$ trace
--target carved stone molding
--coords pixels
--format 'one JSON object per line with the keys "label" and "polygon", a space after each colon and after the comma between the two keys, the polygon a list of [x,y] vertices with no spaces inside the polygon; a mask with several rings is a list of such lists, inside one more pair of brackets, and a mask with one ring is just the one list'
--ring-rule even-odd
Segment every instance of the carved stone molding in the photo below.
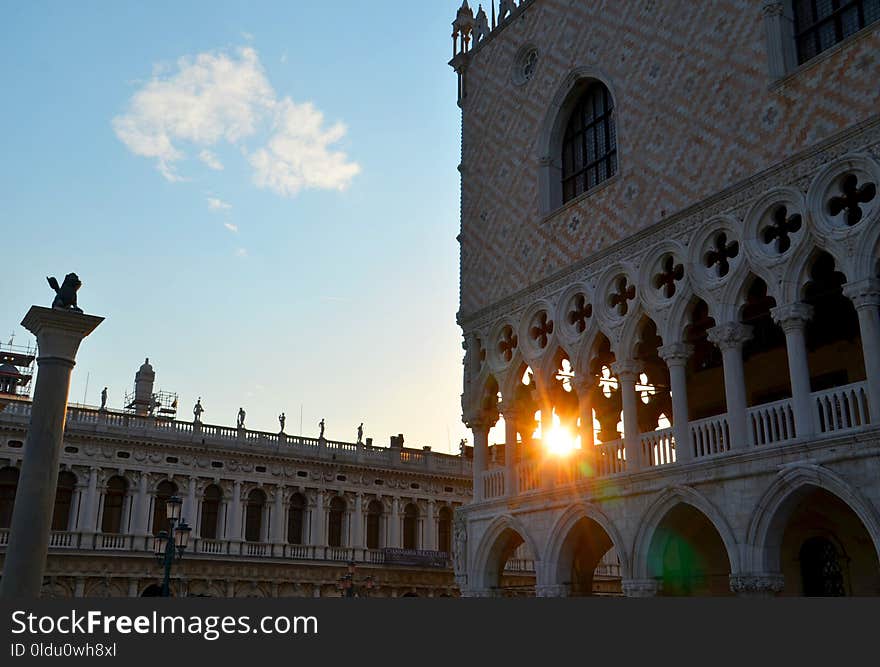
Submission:
{"label": "carved stone molding", "polygon": [[784,588],[784,576],[779,573],[747,573],[749,574],[730,575],[729,579],[731,591],[739,595],[748,596],[773,596],[781,592]]}

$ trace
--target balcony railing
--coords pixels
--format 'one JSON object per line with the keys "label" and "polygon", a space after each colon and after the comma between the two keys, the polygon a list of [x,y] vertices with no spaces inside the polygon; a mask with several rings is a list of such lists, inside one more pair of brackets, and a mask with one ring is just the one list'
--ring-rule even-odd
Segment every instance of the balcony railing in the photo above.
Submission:
{"label": "balcony railing", "polygon": [[[451,555],[440,551],[385,548],[373,549],[358,547],[332,547],[328,546],[259,542],[242,542],[233,540],[200,538],[196,537],[191,543],[187,553],[209,557],[220,557],[224,559],[275,559],[345,563],[352,561],[379,565],[429,567],[447,569],[451,567]],[[154,546],[152,537],[121,534],[51,531],[49,545],[50,551],[111,552],[129,552],[152,555]],[[10,529],[0,529],[0,552],[8,545]]]}
{"label": "balcony railing", "polygon": [[[550,471],[535,460],[524,460],[516,466],[516,490],[518,494],[540,491],[548,485],[565,486],[589,477],[604,477],[628,472],[624,441],[620,439],[595,445],[592,452],[579,450],[568,458],[553,461]],[[858,431],[870,426],[866,381],[810,394],[815,434],[812,438]],[[747,408],[747,447],[764,447],[790,443],[798,440],[792,398]],[[701,459],[725,454],[733,448],[728,415],[723,414],[689,422],[691,459]],[[642,467],[673,466],[679,459],[672,427],[641,434],[639,440]],[[505,470],[499,467],[487,469],[482,478],[483,500],[503,497],[506,492]]]}
{"label": "balcony railing", "polygon": [[[379,465],[408,470],[442,471],[454,475],[468,476],[471,472],[471,461],[462,456],[409,448],[384,447],[282,434],[130,414],[92,408],[68,406],[65,429],[67,433],[90,434],[106,433],[115,436],[160,438],[164,440],[183,444],[195,441],[234,449],[263,450],[274,454],[285,452],[317,459]],[[26,428],[30,419],[31,401],[11,401],[2,413],[3,420],[16,421]]]}

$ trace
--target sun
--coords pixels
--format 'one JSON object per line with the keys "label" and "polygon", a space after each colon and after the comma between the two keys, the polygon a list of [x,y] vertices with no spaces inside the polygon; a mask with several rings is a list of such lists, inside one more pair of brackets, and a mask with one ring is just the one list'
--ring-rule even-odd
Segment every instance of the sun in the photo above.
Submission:
{"label": "sun", "polygon": [[562,457],[570,455],[577,447],[576,438],[572,433],[558,424],[554,424],[547,432],[545,440],[545,445],[549,453]]}

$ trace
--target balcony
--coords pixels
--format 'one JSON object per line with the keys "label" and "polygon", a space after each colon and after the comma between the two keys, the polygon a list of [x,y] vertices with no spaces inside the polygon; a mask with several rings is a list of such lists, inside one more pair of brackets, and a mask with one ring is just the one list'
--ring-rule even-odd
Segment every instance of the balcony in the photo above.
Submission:
{"label": "balcony", "polygon": [[[801,439],[796,432],[792,398],[752,407],[746,410],[747,447],[736,451],[814,441],[822,438],[863,431],[871,427],[868,409],[867,382],[859,382],[810,394],[814,433]],[[553,466],[542,465],[541,461],[528,458],[517,463],[514,469],[517,495],[539,491],[550,486],[558,487],[576,483],[587,478],[601,478],[634,472],[628,469],[624,439],[595,444],[590,453],[580,449],[568,457],[559,459]],[[690,460],[696,461],[728,455],[734,449],[727,413],[689,423],[690,441],[686,444],[690,449]],[[677,446],[672,428],[665,428],[641,434],[639,438],[640,469],[659,468],[677,464]],[[483,473],[481,487],[484,501],[505,497],[509,478],[504,467],[492,467]]]}
{"label": "balcony", "polygon": [[[188,551],[189,557],[220,558],[224,560],[268,560],[313,561],[329,563],[346,563],[352,561],[377,565],[442,569],[451,569],[451,554],[439,551],[389,548],[371,549],[359,547],[339,547],[259,542],[241,542],[223,539],[194,538]],[[137,536],[124,534],[51,531],[49,545],[50,553],[84,552],[113,553],[126,552],[152,556],[154,552],[154,538],[150,536]],[[10,529],[0,529],[0,553],[8,545]]]}

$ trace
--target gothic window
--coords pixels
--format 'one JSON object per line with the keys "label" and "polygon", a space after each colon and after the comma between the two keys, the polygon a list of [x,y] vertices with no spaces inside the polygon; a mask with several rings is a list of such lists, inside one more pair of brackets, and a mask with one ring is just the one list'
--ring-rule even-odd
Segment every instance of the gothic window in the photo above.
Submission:
{"label": "gothic window", "polygon": [[220,510],[220,506],[222,498],[222,492],[220,488],[212,484],[205,489],[202,502],[200,532],[201,537],[207,539],[217,539]]}
{"label": "gothic window", "polygon": [[403,549],[418,549],[418,519],[419,513],[418,509],[414,504],[410,503],[405,507],[403,525]]}
{"label": "gothic window", "polygon": [[445,553],[451,553],[451,547],[452,511],[447,507],[444,507],[439,510],[438,523],[438,550]]}
{"label": "gothic window", "polygon": [[304,520],[306,504],[305,498],[300,494],[294,494],[290,501],[287,526],[287,533],[288,543],[293,544],[304,544]]}
{"label": "gothic window", "polygon": [[103,533],[113,533],[117,534],[122,532],[123,507],[127,489],[127,483],[124,478],[117,476],[113,476],[108,480],[104,496],[101,529]]}
{"label": "gothic window", "polygon": [[72,473],[67,471],[63,471],[59,473],[57,485],[54,510],[52,522],[52,530],[63,531],[68,530],[73,494],[76,483],[76,476]]}
{"label": "gothic window", "polygon": [[367,511],[366,538],[366,545],[368,549],[376,549],[380,548],[380,525],[383,509],[380,502],[374,500],[369,503]]}
{"label": "gothic window", "polygon": [[171,481],[165,480],[158,485],[156,490],[153,515],[152,531],[154,536],[158,536],[159,532],[168,530],[168,523],[166,507],[168,499],[177,494],[177,486]]}
{"label": "gothic window", "polygon": [[793,4],[794,11],[795,39],[797,48],[798,64],[804,63],[824,51],[870,24],[880,19],[880,0],[795,0]]}
{"label": "gothic window", "polygon": [[19,475],[18,468],[7,467],[0,470],[0,528],[10,528],[14,503]]}
{"label": "gothic window", "polygon": [[259,489],[253,489],[248,495],[245,519],[245,540],[249,542],[261,542],[262,532],[263,514],[266,497],[264,493]]}
{"label": "gothic window", "polygon": [[841,556],[833,542],[823,537],[813,537],[804,542],[799,553],[804,596],[812,596],[833,597],[846,595],[844,586],[843,569],[841,563]]}
{"label": "gothic window", "polygon": [[596,80],[588,86],[578,101],[569,119],[562,144],[562,202],[567,202],[614,175],[617,169],[617,154],[615,121],[613,113],[613,102],[606,86]]}
{"label": "gothic window", "polygon": [[329,506],[328,529],[328,544],[332,547],[341,547],[343,540],[343,524],[346,508],[346,504],[344,500],[337,496],[332,499]]}

